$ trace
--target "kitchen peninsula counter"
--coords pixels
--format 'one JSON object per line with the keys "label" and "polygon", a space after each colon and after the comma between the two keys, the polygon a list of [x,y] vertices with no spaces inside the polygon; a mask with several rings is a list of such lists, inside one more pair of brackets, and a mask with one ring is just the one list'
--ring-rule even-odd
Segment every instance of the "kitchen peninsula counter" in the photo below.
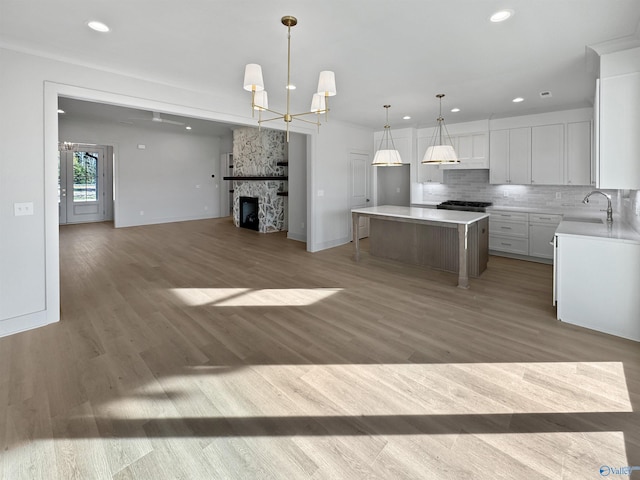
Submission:
{"label": "kitchen peninsula counter", "polygon": [[354,251],[356,261],[360,260],[360,217],[370,218],[369,235],[370,239],[369,254],[409,263],[427,266],[442,270],[458,273],[458,288],[469,288],[469,276],[477,277],[486,269],[488,258],[488,213],[384,205],[352,210]]}

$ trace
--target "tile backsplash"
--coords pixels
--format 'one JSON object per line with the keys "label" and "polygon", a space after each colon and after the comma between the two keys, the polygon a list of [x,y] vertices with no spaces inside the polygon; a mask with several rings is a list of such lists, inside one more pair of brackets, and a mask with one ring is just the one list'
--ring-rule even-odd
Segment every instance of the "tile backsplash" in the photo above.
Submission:
{"label": "tile backsplash", "polygon": [[[448,200],[463,200],[492,202],[494,206],[523,207],[542,207],[552,210],[582,210],[586,212],[606,207],[606,199],[599,195],[591,197],[588,206],[582,203],[583,197],[596,188],[589,186],[547,185],[543,186],[525,185],[495,185],[489,183],[489,170],[445,170],[443,184],[422,183],[422,200],[428,202],[438,202]],[[628,203],[626,197],[623,202],[618,190],[602,190],[611,196],[615,214],[622,214],[626,217],[626,207],[623,213],[623,204]],[[637,194],[634,190],[634,203],[639,201]]]}

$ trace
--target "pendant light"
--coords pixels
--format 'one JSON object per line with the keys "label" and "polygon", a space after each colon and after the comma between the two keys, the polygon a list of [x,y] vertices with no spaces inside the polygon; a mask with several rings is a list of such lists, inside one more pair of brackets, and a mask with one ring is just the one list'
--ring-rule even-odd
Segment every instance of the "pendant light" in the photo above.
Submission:
{"label": "pendant light", "polygon": [[378,150],[376,151],[372,165],[375,166],[398,166],[402,165],[401,157],[398,151],[395,147],[391,134],[388,116],[388,110],[391,105],[386,105],[382,106],[386,109],[386,123],[384,127],[384,132]]}
{"label": "pendant light", "polygon": [[442,99],[445,95],[439,94],[435,96],[440,100],[440,112],[437,121],[438,123],[429,147],[428,147],[422,160],[422,164],[455,164],[459,163],[456,153],[453,147],[451,139],[446,128],[442,114]]}

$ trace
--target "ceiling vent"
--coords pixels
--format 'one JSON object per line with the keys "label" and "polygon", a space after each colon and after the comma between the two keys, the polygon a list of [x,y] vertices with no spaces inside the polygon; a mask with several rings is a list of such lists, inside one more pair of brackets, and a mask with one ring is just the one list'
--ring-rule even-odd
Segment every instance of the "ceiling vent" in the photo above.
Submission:
{"label": "ceiling vent", "polygon": [[539,93],[541,99],[542,98],[548,98],[552,97],[552,95],[550,91],[543,91]]}

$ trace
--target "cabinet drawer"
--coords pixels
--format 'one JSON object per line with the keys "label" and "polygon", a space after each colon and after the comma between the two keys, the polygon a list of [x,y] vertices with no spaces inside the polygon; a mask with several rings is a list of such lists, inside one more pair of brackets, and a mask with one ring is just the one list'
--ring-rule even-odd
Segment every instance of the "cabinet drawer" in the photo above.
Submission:
{"label": "cabinet drawer", "polygon": [[529,214],[525,213],[517,213],[498,211],[491,211],[490,214],[490,220],[501,220],[513,222],[527,222]]}
{"label": "cabinet drawer", "polygon": [[521,223],[493,220],[491,216],[490,219],[489,229],[490,235],[502,235],[527,238],[529,234],[528,229],[528,224],[525,222]]}
{"label": "cabinet drawer", "polygon": [[489,240],[489,250],[513,253],[523,255],[528,255],[529,251],[528,238],[514,238],[496,235],[490,235]]}
{"label": "cabinet drawer", "polygon": [[540,224],[547,225],[558,225],[562,219],[562,215],[546,214],[534,214],[529,214],[529,219],[530,223]]}

